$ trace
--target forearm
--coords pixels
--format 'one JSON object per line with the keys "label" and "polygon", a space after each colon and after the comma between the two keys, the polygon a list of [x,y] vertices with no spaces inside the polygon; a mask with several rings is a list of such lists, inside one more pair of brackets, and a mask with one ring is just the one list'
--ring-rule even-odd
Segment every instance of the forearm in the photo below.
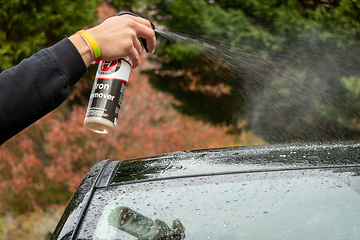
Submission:
{"label": "forearm", "polygon": [[27,59],[23,60],[20,64],[0,73],[0,145],[10,138],[60,105],[69,95],[70,87],[76,83],[86,72],[87,68],[94,59],[92,52],[96,49],[97,60],[109,61],[128,56],[132,63],[133,69],[139,64],[140,54],[142,49],[139,37],[146,39],[148,49],[151,54],[154,51],[156,43],[155,33],[149,21],[140,17],[128,15],[109,18],[99,25],[87,30],[94,40],[89,48],[88,43],[79,34],[75,34],[47,49],[42,50]]}
{"label": "forearm", "polygon": [[52,47],[40,51],[29,58],[24,60],[18,65],[4,71],[0,75],[0,145],[4,142],[60,105],[68,96],[70,91],[70,87],[73,85],[86,73],[87,69],[82,57],[69,39],[65,39]]}

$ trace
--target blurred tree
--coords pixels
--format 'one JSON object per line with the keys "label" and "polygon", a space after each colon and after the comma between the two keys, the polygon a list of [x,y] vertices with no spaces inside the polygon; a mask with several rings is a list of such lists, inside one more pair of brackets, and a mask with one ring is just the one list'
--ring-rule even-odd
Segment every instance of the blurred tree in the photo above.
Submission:
{"label": "blurred tree", "polygon": [[120,11],[135,11],[135,10],[139,11],[141,9],[139,9],[142,3],[142,1],[130,0],[108,0],[110,1],[106,1],[116,9],[117,9]]}
{"label": "blurred tree", "polygon": [[270,142],[299,141],[323,141],[354,138],[360,135],[360,128],[354,128],[354,123],[359,117],[360,107],[345,97],[351,95],[350,90],[356,88],[356,81],[344,81],[359,77],[360,4],[356,1],[348,0],[339,1],[273,0],[148,0],[148,9],[153,15],[153,19],[171,32],[164,32],[156,51],[155,61],[161,64],[156,71],[148,71],[153,86],[174,95],[181,102],[175,106],[181,112],[199,117],[212,123],[227,123],[234,133],[244,130],[243,118],[247,120],[246,129],[250,128]]}
{"label": "blurred tree", "polygon": [[66,36],[68,36],[87,25],[88,26],[95,24],[97,19],[97,15],[96,8],[100,5],[100,0],[77,1],[71,0],[58,0],[54,1],[46,0],[7,0],[9,1],[1,0],[0,3],[0,71],[9,68],[18,63],[23,59],[44,48],[52,45]]}

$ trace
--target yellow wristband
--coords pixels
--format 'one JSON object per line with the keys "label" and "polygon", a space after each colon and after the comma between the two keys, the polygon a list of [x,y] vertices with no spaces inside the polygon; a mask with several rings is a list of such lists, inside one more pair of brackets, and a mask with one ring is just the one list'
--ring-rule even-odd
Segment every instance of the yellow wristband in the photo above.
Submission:
{"label": "yellow wristband", "polygon": [[95,58],[92,64],[94,64],[98,63],[101,59],[101,53],[99,48],[97,44],[93,38],[89,33],[84,30],[81,30],[76,33],[80,34],[86,40],[91,47],[94,54],[94,58]]}

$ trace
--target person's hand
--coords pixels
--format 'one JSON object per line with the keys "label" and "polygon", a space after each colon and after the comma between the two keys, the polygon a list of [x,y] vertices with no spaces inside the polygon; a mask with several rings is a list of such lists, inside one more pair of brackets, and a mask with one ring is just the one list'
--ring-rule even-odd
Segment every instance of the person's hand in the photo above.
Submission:
{"label": "person's hand", "polygon": [[[154,53],[156,42],[155,33],[149,21],[143,18],[130,15],[124,15],[120,16],[115,16],[107,19],[99,25],[87,30],[87,31],[95,40],[101,52],[101,59],[107,61],[118,59],[122,57],[128,56],[132,63],[133,68],[137,67],[139,64],[142,47],[138,37],[146,38],[147,45],[150,53]],[[86,50],[87,44],[80,36],[72,35],[70,39],[78,49],[80,53],[81,53],[86,64],[89,65],[89,55]]]}

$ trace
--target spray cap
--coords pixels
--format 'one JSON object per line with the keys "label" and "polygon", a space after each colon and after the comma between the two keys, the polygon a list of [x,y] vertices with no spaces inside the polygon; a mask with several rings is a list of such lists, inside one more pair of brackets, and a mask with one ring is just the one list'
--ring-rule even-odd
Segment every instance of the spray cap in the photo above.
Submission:
{"label": "spray cap", "polygon": [[[120,16],[126,14],[132,15],[137,17],[141,17],[131,12],[124,11],[119,13],[115,16]],[[150,52],[149,51],[147,47],[146,39],[142,38],[140,38],[146,51],[146,52]],[[149,21],[153,30],[155,31],[155,25],[151,22]]]}

